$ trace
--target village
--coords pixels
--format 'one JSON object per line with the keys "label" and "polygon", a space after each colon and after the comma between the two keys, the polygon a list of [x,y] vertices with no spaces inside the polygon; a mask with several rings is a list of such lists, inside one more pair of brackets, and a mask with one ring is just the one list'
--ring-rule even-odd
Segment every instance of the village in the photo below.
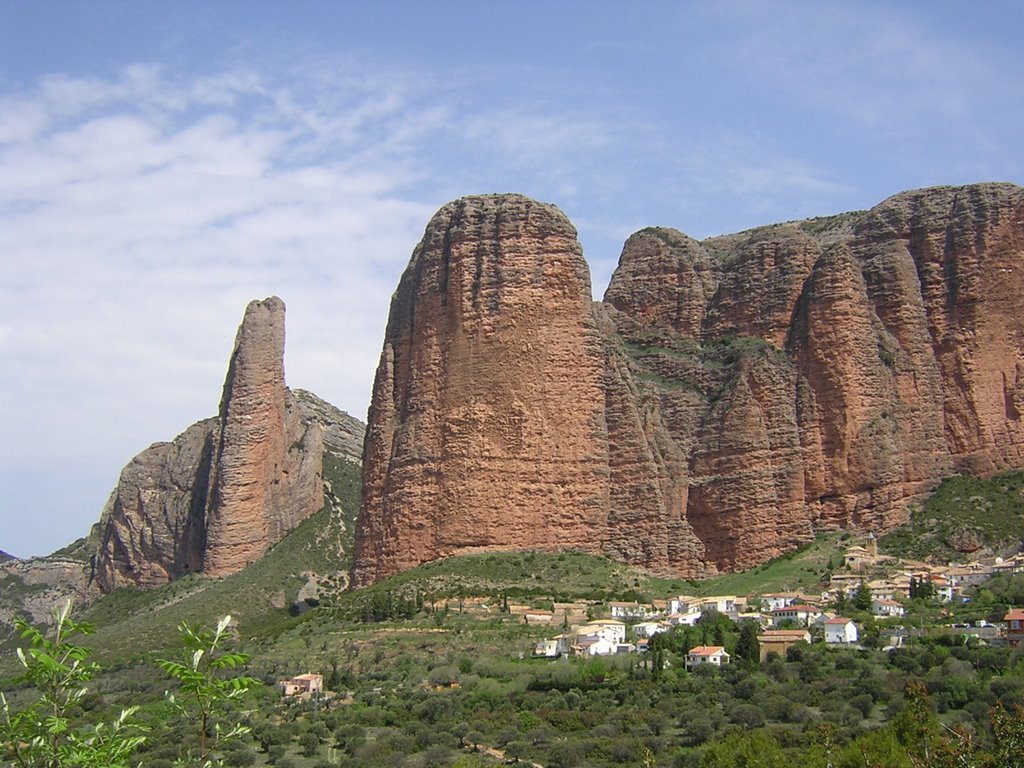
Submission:
{"label": "village", "polygon": [[[907,604],[913,597],[927,597],[946,605],[970,600],[968,591],[998,574],[1024,573],[1024,553],[1009,558],[989,557],[960,564],[938,565],[879,554],[876,537],[869,534],[863,544],[849,547],[844,553],[842,566],[833,573],[820,593],[780,592],[748,596],[718,595],[698,597],[682,595],[643,602],[612,602],[604,604],[604,616],[587,620],[594,608],[584,603],[556,603],[549,612],[512,604],[508,609],[530,625],[561,625],[562,632],[535,644],[535,657],[600,656],[626,653],[647,653],[652,636],[678,627],[693,626],[710,613],[724,616],[737,623],[752,621],[759,627],[758,640],[762,662],[772,653],[783,655],[798,642],[822,642],[834,646],[860,647],[861,626],[843,613],[859,604],[884,625],[880,633],[883,651],[899,647],[914,630],[897,621],[906,618]],[[979,621],[972,624],[948,624],[948,631],[985,643],[1017,645],[1024,636],[1024,609],[1010,609],[1000,622]],[[730,663],[730,655],[722,645],[697,645],[687,652],[685,662],[687,670],[704,665],[720,666]]]}
{"label": "village", "polygon": [[[869,613],[878,625],[881,650],[900,648],[906,639],[924,631],[906,611],[914,597],[925,597],[941,606],[969,602],[969,591],[996,575],[1024,573],[1024,552],[1005,558],[995,556],[954,564],[934,564],[879,554],[876,538],[870,533],[862,543],[845,548],[841,566],[829,571],[821,592],[770,592],[745,596],[735,595],[677,596],[642,601],[594,601],[554,602],[543,609],[506,599],[499,607],[491,597],[468,597],[458,600],[458,613],[483,619],[493,617],[496,610],[527,626],[559,628],[559,632],[536,642],[531,656],[550,659],[648,653],[653,636],[681,627],[697,627],[703,618],[722,616],[738,625],[752,621],[757,627],[760,662],[775,654],[783,656],[798,643],[823,643],[834,647],[861,648],[863,627],[844,613]],[[1015,645],[1024,639],[1024,608],[1011,608],[1000,622],[944,623],[944,631],[990,645]],[[284,697],[305,698],[327,695],[322,674],[304,674],[277,681]],[[732,662],[725,645],[698,644],[685,653],[685,669],[692,670],[702,666],[721,667]]]}

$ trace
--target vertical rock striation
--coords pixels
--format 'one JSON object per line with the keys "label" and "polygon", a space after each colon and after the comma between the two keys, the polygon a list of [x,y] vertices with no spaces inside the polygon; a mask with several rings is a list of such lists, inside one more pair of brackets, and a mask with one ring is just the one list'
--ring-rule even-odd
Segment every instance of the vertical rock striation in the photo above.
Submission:
{"label": "vertical rock striation", "polygon": [[486,550],[574,548],[600,551],[592,530],[603,527],[608,495],[607,445],[602,392],[602,346],[591,311],[589,273],[570,222],[555,208],[516,195],[468,197],[444,206],[430,221],[394,296],[369,414],[364,454],[363,494],[366,501],[357,526],[354,582],[357,586],[436,557]]}
{"label": "vertical rock striation", "polygon": [[1024,190],[1008,183],[926,189],[894,196],[869,211],[779,225],[698,242],[672,229],[648,228],[628,238],[603,303],[587,309],[588,279],[572,227],[556,209],[515,196],[467,198],[445,206],[429,224],[395,295],[372,401],[364,459],[364,503],[357,530],[355,581],[359,585],[436,557],[482,549],[571,548],[598,551],[655,570],[693,576],[753,566],[793,548],[820,530],[853,527],[885,531],[906,520],[909,504],[921,498],[944,476],[959,469],[983,473],[1024,465],[1024,298]]}
{"label": "vertical rock striation", "polygon": [[285,306],[279,298],[250,302],[239,328],[222,395],[214,452],[212,456],[206,510],[206,542],[202,565],[203,573],[222,576],[239,570],[260,557],[288,531],[322,506],[322,434],[319,426],[304,423],[285,385],[283,361]]}

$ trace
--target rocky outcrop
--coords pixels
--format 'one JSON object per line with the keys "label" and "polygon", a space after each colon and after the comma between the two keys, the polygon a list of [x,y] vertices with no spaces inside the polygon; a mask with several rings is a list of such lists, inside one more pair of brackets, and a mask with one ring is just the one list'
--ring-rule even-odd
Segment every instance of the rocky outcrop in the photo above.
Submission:
{"label": "rocky outcrop", "polygon": [[120,586],[156,587],[194,571],[218,577],[238,571],[261,556],[295,526],[324,505],[323,460],[325,448],[352,459],[352,446],[361,440],[361,424],[308,392],[294,394],[285,387],[283,359],[285,306],[280,299],[274,297],[249,304],[237,335],[224,387],[219,416],[196,423],[172,441],[154,444],[126,465],[92,535],[96,545],[92,574],[93,586],[105,592]]}
{"label": "rocky outcrop", "polygon": [[0,560],[0,577],[4,582],[4,588],[0,593],[0,638],[14,635],[14,622],[18,617],[38,626],[52,621],[52,609],[70,600],[76,604],[86,598],[86,564],[81,560],[56,554],[45,557],[20,559],[9,556]]}
{"label": "rocky outcrop", "polygon": [[604,422],[602,344],[591,309],[589,273],[572,225],[556,208],[513,195],[466,198],[443,207],[428,225],[393,298],[369,416],[364,453],[363,506],[357,527],[354,584],[360,585],[435,557],[486,550],[571,548],[600,551],[594,528],[603,530],[609,496],[607,431]]}
{"label": "rocky outcrop", "polygon": [[205,544],[201,569],[208,575],[228,575],[255,561],[286,533],[322,506],[322,434],[319,425],[304,423],[293,399],[288,396],[284,381],[284,303],[274,297],[249,305],[239,329],[224,386],[211,461],[205,512]]}
{"label": "rocky outcrop", "polygon": [[645,229],[628,239],[603,303],[586,310],[588,278],[570,225],[556,209],[515,196],[468,198],[444,207],[428,226],[396,293],[375,386],[364,461],[364,503],[357,531],[355,583],[365,583],[428,559],[480,549],[575,548],[600,552],[659,571],[692,576],[753,566],[792,548],[826,528],[890,529],[906,519],[909,506],[955,469],[984,473],[1024,465],[1024,299],[1024,189],[1005,183],[921,190],[897,195],[869,211],[785,224],[698,242],[672,229]]}

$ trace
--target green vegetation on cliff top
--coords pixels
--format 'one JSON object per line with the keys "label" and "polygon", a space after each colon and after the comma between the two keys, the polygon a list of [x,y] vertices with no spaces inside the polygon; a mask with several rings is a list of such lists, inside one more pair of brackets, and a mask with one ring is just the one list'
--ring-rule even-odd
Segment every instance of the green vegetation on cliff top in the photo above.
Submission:
{"label": "green vegetation on cliff top", "polygon": [[912,513],[909,523],[880,540],[880,546],[886,553],[916,559],[931,558],[942,561],[963,559],[968,552],[983,548],[998,553],[1016,550],[1024,538],[1024,471],[1014,471],[983,479],[961,474],[945,479],[923,505]]}

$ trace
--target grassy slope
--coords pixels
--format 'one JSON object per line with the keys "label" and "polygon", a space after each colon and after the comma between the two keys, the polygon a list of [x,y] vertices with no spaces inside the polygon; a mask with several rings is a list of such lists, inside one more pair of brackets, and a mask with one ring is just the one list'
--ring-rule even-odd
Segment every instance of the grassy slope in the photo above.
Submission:
{"label": "grassy slope", "polygon": [[984,546],[998,552],[1005,549],[1015,549],[1024,539],[1024,471],[1015,471],[983,479],[960,475],[945,479],[920,509],[914,511],[908,524],[880,540],[880,546],[886,553],[918,559],[930,556],[942,560],[962,558],[953,544],[957,540],[973,536]]}
{"label": "grassy slope", "polygon": [[[182,619],[209,622],[228,612],[239,618],[242,637],[274,643],[274,638],[295,629],[329,633],[336,622],[359,616],[366,603],[388,593],[408,597],[418,593],[436,602],[470,595],[512,599],[537,605],[564,600],[648,599],[682,594],[727,594],[746,595],[785,590],[817,591],[829,562],[853,541],[848,535],[829,534],[806,546],[756,568],[700,582],[657,577],[605,558],[579,553],[487,553],[435,561],[397,575],[370,588],[353,593],[344,593],[348,556],[336,554],[351,551],[352,518],[357,504],[359,468],[337,462],[329,470],[342,517],[325,510],[306,521],[259,562],[232,577],[219,580],[185,579],[152,592],[122,590],[97,603],[86,617],[100,627],[94,645],[108,656],[123,656],[138,648],[157,649],[175,643],[175,625]],[[956,477],[944,483],[908,528],[883,540],[884,549],[917,557],[944,552],[943,532],[968,524],[986,537],[1018,543],[1024,531],[1024,472],[986,480]],[[320,579],[330,611],[317,611],[315,616],[292,618],[285,609],[273,608],[270,600],[282,592],[290,605],[306,580],[306,571],[334,578]]]}
{"label": "grassy slope", "polygon": [[238,619],[240,634],[249,637],[274,632],[276,627],[289,623],[289,610],[274,605],[291,605],[308,579],[307,574],[316,574],[321,583],[344,587],[349,569],[354,517],[358,510],[359,468],[344,461],[329,459],[324,464],[330,491],[325,494],[325,507],[301,524],[258,561],[240,572],[223,579],[185,578],[154,590],[120,589],[98,601],[82,617],[98,627],[90,644],[105,657],[129,655],[136,649],[156,650],[177,644],[176,626],[182,619],[210,624],[229,612]]}

